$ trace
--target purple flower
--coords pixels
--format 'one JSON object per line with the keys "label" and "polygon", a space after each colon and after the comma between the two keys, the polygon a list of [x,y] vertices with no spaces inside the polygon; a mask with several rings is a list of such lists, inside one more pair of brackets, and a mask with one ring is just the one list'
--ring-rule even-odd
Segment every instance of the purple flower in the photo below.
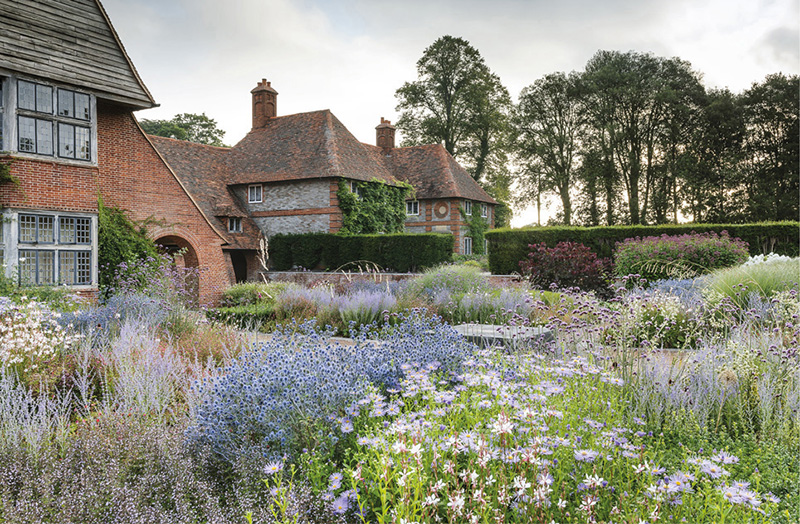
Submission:
{"label": "purple flower", "polygon": [[343,514],[349,509],[350,503],[349,497],[345,494],[335,499],[332,503],[332,509],[335,514]]}
{"label": "purple flower", "polygon": [[583,462],[593,462],[598,457],[599,453],[593,450],[589,449],[582,449],[574,451],[574,456],[575,460]]}

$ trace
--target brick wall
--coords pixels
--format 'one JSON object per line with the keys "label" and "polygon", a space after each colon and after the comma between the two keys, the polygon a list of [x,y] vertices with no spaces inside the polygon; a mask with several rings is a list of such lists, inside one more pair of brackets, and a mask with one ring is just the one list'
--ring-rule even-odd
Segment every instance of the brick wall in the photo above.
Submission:
{"label": "brick wall", "polygon": [[[106,203],[128,210],[135,220],[149,220],[148,233],[154,240],[164,237],[178,237],[184,240],[194,252],[200,272],[199,292],[201,303],[214,303],[232,282],[229,271],[230,263],[221,250],[223,240],[217,235],[142,132],[131,113],[123,110],[98,105],[98,172],[96,188],[100,190]],[[94,198],[96,189],[88,193]]]}

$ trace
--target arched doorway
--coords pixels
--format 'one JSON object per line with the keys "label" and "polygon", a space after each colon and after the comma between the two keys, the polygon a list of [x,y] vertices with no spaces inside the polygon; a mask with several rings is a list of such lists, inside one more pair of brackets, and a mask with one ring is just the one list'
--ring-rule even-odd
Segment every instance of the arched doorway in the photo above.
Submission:
{"label": "arched doorway", "polygon": [[171,276],[172,283],[176,290],[193,304],[197,304],[199,300],[199,262],[196,250],[188,241],[181,237],[174,235],[167,235],[154,240],[161,252],[169,256],[172,260],[174,272]]}

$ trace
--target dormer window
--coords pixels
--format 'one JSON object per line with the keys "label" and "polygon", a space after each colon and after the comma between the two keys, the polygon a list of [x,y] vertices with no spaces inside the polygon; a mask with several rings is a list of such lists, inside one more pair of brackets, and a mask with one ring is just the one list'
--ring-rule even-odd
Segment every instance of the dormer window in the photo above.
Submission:
{"label": "dormer window", "polygon": [[241,233],[242,229],[241,218],[239,217],[228,217],[228,231],[232,233]]}
{"label": "dormer window", "polygon": [[248,203],[262,203],[262,185],[250,185],[248,188]]}
{"label": "dormer window", "polygon": [[[11,78],[3,87],[12,90],[5,102],[11,102],[9,109],[16,110],[16,129],[12,128],[5,134],[0,129],[0,139],[5,135],[11,149],[21,153],[83,161],[92,161],[95,130],[95,121],[93,117],[93,100],[91,95],[73,90],[27,80]],[[16,109],[13,103],[16,99]],[[12,136],[15,130],[17,136]]]}

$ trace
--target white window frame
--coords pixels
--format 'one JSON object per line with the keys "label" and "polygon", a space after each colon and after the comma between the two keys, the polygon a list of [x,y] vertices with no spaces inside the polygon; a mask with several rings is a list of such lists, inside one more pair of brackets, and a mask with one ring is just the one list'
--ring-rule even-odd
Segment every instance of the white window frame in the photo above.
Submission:
{"label": "white window frame", "polygon": [[472,215],[472,202],[468,200],[464,202],[464,211],[465,215],[470,216]]}
{"label": "white window frame", "polygon": [[[263,185],[259,184],[248,185],[248,203],[262,203],[263,199]],[[255,198],[255,193],[257,189],[257,198]]]}
{"label": "white window frame", "polygon": [[488,205],[484,203],[482,203],[481,206],[481,217],[484,218],[488,218]]}
{"label": "white window frame", "polygon": [[464,237],[464,255],[471,255],[473,252],[472,238],[467,236],[468,237]]}
{"label": "white window frame", "polygon": [[228,217],[228,232],[233,233],[242,233],[242,221],[241,217]]}
{"label": "white window frame", "polygon": [[[0,250],[4,251],[3,256],[5,266],[0,269],[5,276],[23,285],[67,286],[78,290],[85,289],[96,289],[98,281],[98,256],[97,215],[81,213],[24,209],[6,209],[0,213],[0,231]],[[20,216],[48,217],[52,219],[53,227],[53,239],[40,242],[38,236],[38,217],[36,224],[37,235],[32,241],[21,241],[20,232]],[[52,253],[52,265],[49,269],[52,275],[52,282],[40,282],[42,272],[39,267],[39,255],[44,252]],[[34,254],[36,258],[32,279],[27,275],[23,276],[20,262],[23,254]],[[72,222],[75,227],[74,235],[65,236],[65,240],[61,238],[61,225],[62,219]],[[66,262],[68,258],[72,260],[69,279],[63,279],[62,259]],[[80,242],[77,228],[79,222],[89,230],[82,231]],[[75,284],[79,276],[83,276],[83,282]]]}
{"label": "white window frame", "polygon": [[415,200],[413,201],[406,201],[406,216],[419,216],[419,201]]}
{"label": "white window frame", "polygon": [[362,198],[361,188],[357,182],[353,180],[350,180],[349,185],[350,192],[354,194],[358,199]]}

